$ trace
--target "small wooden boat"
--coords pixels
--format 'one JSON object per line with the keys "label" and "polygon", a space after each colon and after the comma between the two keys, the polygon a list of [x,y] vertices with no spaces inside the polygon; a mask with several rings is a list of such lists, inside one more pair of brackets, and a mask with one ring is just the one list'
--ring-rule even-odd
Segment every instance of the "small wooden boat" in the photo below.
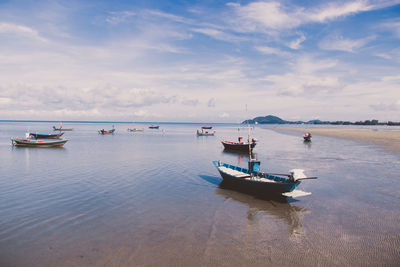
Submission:
{"label": "small wooden boat", "polygon": [[318,177],[305,177],[303,170],[293,170],[288,174],[281,174],[267,173],[259,171],[260,162],[252,159],[249,162],[249,169],[243,168],[218,161],[213,161],[214,166],[215,165],[224,181],[246,188],[260,190],[280,194],[291,192],[300,184],[302,180],[309,179],[315,179]]}
{"label": "small wooden boat", "polygon": [[67,139],[55,140],[38,140],[28,139],[12,138],[12,143],[14,146],[33,147],[61,147],[68,141]]}
{"label": "small wooden boat", "polygon": [[239,137],[238,140],[238,142],[234,142],[223,140],[221,142],[224,146],[225,149],[230,150],[243,151],[247,151],[252,150],[256,145],[256,141],[258,141],[254,138],[252,138],[250,145],[249,142],[243,142],[243,137]]}
{"label": "small wooden boat", "polygon": [[102,135],[107,134],[114,134],[115,130],[116,129],[106,130],[102,129],[98,131],[99,133],[100,134],[104,134]]}
{"label": "small wooden boat", "polygon": [[153,125],[149,126],[149,129],[159,129],[160,126],[156,126]]}
{"label": "small wooden boat", "polygon": [[73,131],[73,128],[62,128],[62,127],[61,125],[58,129],[56,126],[53,126],[53,130],[56,131]]}
{"label": "small wooden boat", "polygon": [[197,130],[197,136],[214,136],[215,132],[216,131],[211,132],[205,131],[203,128],[200,132],[200,130]]}
{"label": "small wooden boat", "polygon": [[29,136],[34,138],[37,139],[58,139],[65,133],[53,134],[41,134],[33,133],[29,133]]}
{"label": "small wooden boat", "polygon": [[144,130],[144,128],[128,128],[127,131],[132,132],[143,132]]}
{"label": "small wooden boat", "polygon": [[310,134],[312,133],[307,133],[303,135],[304,141],[305,142],[311,142],[312,135]]}
{"label": "small wooden boat", "polygon": [[212,126],[203,126],[200,128],[205,129],[212,129]]}

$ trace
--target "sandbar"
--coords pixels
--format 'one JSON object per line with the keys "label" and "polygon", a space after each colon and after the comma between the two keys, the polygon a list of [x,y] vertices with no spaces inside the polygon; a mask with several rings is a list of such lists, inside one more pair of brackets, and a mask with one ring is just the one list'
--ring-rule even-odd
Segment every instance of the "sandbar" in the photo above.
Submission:
{"label": "sandbar", "polygon": [[285,127],[280,127],[276,129],[295,131],[304,133],[309,132],[314,135],[318,135],[335,137],[349,139],[359,141],[368,142],[383,146],[397,152],[400,152],[400,130],[396,129],[391,130],[381,129],[364,129],[344,128],[307,128]]}

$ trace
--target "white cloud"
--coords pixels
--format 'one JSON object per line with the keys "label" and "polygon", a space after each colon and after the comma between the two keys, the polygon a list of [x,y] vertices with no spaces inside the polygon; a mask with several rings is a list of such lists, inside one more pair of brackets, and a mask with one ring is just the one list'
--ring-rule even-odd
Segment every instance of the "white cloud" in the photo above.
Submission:
{"label": "white cloud", "polygon": [[266,32],[273,30],[292,29],[307,23],[324,23],[339,18],[366,11],[383,8],[392,5],[398,4],[398,1],[375,1],[357,0],[359,1],[340,2],[325,4],[312,8],[304,8],[292,5],[286,5],[277,1],[264,1],[252,2],[246,5],[242,5],[234,3],[229,3],[228,6],[232,7],[236,13],[236,17],[231,19],[237,30],[241,32],[258,32]]}
{"label": "white cloud", "polygon": [[300,37],[295,40],[291,42],[290,42],[288,46],[292,49],[296,50],[300,48],[301,47],[301,43],[305,41],[306,39],[305,35],[303,33],[299,33]]}
{"label": "white cloud", "polygon": [[374,36],[370,36],[365,38],[359,39],[353,40],[355,39],[347,39],[337,35],[331,35],[324,39],[319,43],[319,47],[322,49],[327,50],[332,50],[350,52],[356,52],[356,50],[364,46],[369,42],[375,39],[376,37]]}
{"label": "white cloud", "polygon": [[224,112],[225,113],[221,113],[219,116],[219,118],[229,118],[230,116],[228,113]]}
{"label": "white cloud", "polygon": [[106,22],[110,24],[115,25],[126,22],[127,21],[133,16],[137,14],[136,13],[131,11],[121,11],[119,12],[110,12],[110,15],[106,18]]}
{"label": "white cloud", "polygon": [[280,50],[280,49],[267,46],[258,46],[254,48],[264,54],[284,56],[286,56],[290,55],[290,53]]}
{"label": "white cloud", "polygon": [[0,34],[12,34],[27,37],[25,38],[30,38],[35,39],[41,41],[46,41],[46,39],[40,36],[38,32],[34,29],[23,25],[21,25],[10,23],[6,23],[2,22],[4,23],[0,23]]}

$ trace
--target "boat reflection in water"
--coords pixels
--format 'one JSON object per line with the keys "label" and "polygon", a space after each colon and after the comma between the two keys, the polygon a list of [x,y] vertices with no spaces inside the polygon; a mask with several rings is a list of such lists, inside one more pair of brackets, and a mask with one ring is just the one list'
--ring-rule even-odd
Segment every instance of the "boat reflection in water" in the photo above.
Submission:
{"label": "boat reflection in water", "polygon": [[[247,164],[249,157],[249,152],[247,151],[243,151],[227,149],[226,148],[221,152],[224,154],[232,155],[233,156],[237,156],[238,162],[237,160],[237,165],[241,165],[242,163]],[[258,158],[258,157],[257,153],[251,152],[252,159],[253,158]]]}
{"label": "boat reflection in water", "polygon": [[200,175],[199,177],[204,180],[217,186],[215,190],[215,194],[224,197],[225,199],[232,200],[248,207],[247,217],[249,226],[251,227],[257,224],[260,218],[264,215],[269,215],[280,220],[287,225],[290,236],[296,238],[304,235],[304,231],[301,222],[301,216],[309,212],[309,210],[295,205],[289,202],[296,201],[291,198],[287,198],[281,195],[271,195],[261,194],[261,192],[256,192],[252,190],[245,189],[238,187],[231,183],[226,183],[218,177],[212,176]]}
{"label": "boat reflection in water", "polygon": [[215,191],[216,194],[228,199],[238,202],[249,207],[248,208],[247,217],[249,225],[257,224],[259,219],[263,214],[267,214],[280,220],[287,225],[290,236],[295,237],[302,236],[304,233],[303,227],[301,223],[301,215],[308,213],[310,210],[289,203],[287,198],[283,196],[274,196],[262,195],[257,192],[246,190],[226,182],[222,181]]}

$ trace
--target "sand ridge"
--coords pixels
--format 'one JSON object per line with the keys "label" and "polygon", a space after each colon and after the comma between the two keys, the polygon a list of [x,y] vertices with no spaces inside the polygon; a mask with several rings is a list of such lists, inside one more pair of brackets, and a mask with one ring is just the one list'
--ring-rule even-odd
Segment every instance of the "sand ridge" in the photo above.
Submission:
{"label": "sand ridge", "polygon": [[395,129],[393,130],[362,129],[346,128],[307,128],[285,127],[280,127],[276,129],[287,130],[299,132],[309,132],[314,135],[330,136],[360,141],[373,143],[384,146],[390,149],[395,151],[400,152],[400,130]]}

